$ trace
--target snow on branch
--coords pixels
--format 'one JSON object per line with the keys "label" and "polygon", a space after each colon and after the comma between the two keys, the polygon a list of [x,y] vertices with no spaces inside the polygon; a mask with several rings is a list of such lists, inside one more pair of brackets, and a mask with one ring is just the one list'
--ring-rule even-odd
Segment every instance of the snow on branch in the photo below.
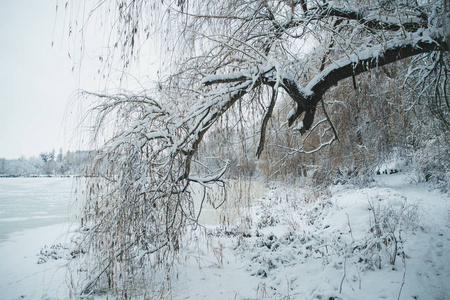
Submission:
{"label": "snow on branch", "polygon": [[288,18],[286,21],[276,25],[277,30],[285,32],[290,29],[307,26],[313,22],[327,22],[332,18],[340,20],[337,24],[341,24],[343,20],[354,21],[357,23],[373,30],[382,30],[394,32],[401,30],[408,32],[415,32],[420,29],[428,27],[429,18],[425,11],[424,7],[418,6],[409,6],[403,10],[401,15],[399,14],[386,13],[387,11],[373,6],[351,7],[348,3],[344,6],[340,3],[334,3],[337,1],[324,1],[324,3],[318,3],[314,6],[306,8],[306,1],[295,1],[295,6],[300,6],[303,13],[296,16]]}
{"label": "snow on branch", "polygon": [[[284,89],[296,104],[296,109],[288,116],[289,126],[292,126],[295,121],[305,112],[305,115],[298,130],[302,133],[310,129],[313,123],[316,107],[318,103],[326,92],[340,81],[347,78],[356,76],[371,69],[392,63],[399,60],[416,55],[443,49],[448,51],[446,43],[440,38],[439,34],[429,30],[421,30],[411,34],[409,38],[405,39],[395,39],[385,45],[378,45],[370,47],[363,47],[359,50],[345,58],[333,62],[321,72],[312,79],[305,87],[300,86],[294,77],[275,69],[272,65],[268,64],[259,69],[263,71],[256,71],[258,68],[245,72],[239,72],[221,75],[211,75],[204,78],[202,82],[205,85],[240,82],[242,83],[260,81],[260,83],[274,87],[280,87]],[[270,106],[265,118],[266,119],[271,115]],[[264,145],[264,141],[260,141],[260,147]],[[259,156],[263,148],[257,150]],[[264,133],[261,131],[261,138],[264,139]],[[263,120],[263,125],[268,121]],[[260,85],[250,86],[253,88]]]}
{"label": "snow on branch", "polygon": [[360,9],[335,5],[328,2],[323,5],[320,5],[312,10],[310,10],[310,14],[312,14],[318,18],[324,18],[335,17],[348,20],[353,20],[358,22],[369,28],[379,30],[397,31],[403,28],[405,30],[409,32],[415,32],[421,28],[427,28],[427,16],[420,12],[420,8],[417,8],[417,12],[409,16],[403,20],[396,16],[383,16],[376,12],[371,11],[369,7],[364,7]]}
{"label": "snow on branch", "polygon": [[202,83],[206,86],[214,84],[226,83],[239,82],[249,80],[251,77],[250,73],[242,72],[237,72],[235,73],[219,75],[209,75],[205,77],[202,81]]}
{"label": "snow on branch", "polygon": [[334,62],[309,82],[306,89],[314,92],[319,101],[321,96],[331,87],[339,82],[339,81],[349,77],[358,75],[363,72],[368,71],[371,69],[392,63],[396,61],[416,55],[443,49],[447,51],[449,50],[446,43],[438,36],[426,31],[422,31],[411,35],[411,39],[403,40],[395,40],[389,43],[385,47],[380,45],[363,49],[359,52],[354,53],[348,58],[342,59]]}
{"label": "snow on branch", "polygon": [[230,164],[230,160],[227,160],[224,166],[212,174],[211,174],[207,176],[202,176],[190,175],[189,177],[189,181],[200,183],[200,184],[204,185],[208,183],[216,182],[220,181],[223,176],[227,170]]}

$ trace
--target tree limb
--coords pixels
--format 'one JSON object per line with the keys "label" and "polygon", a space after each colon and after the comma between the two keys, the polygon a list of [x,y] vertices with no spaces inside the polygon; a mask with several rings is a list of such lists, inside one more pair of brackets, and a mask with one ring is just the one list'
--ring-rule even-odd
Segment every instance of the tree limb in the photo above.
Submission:
{"label": "tree limb", "polygon": [[[297,93],[291,88],[289,94],[297,104],[297,112],[288,119],[290,127],[303,111],[309,112],[306,108],[314,109],[323,96],[329,89],[340,81],[347,78],[358,75],[371,69],[382,66],[413,56],[434,51],[444,50],[449,51],[447,44],[440,38],[423,37],[422,39],[412,40],[404,42],[394,42],[383,50],[382,46],[369,48],[358,54],[354,54],[348,58],[339,60],[333,63],[311,80],[304,90],[312,92],[305,97],[301,93]],[[304,128],[308,131],[310,124],[304,121]],[[307,117],[314,118],[313,114],[309,113]],[[292,81],[291,85],[296,84]]]}
{"label": "tree limb", "polygon": [[264,148],[265,141],[265,137],[266,129],[268,122],[272,115],[273,110],[276,102],[277,95],[277,91],[273,87],[272,90],[272,95],[271,100],[263,119],[261,126],[260,135],[260,139],[256,154],[257,158],[259,158]]}

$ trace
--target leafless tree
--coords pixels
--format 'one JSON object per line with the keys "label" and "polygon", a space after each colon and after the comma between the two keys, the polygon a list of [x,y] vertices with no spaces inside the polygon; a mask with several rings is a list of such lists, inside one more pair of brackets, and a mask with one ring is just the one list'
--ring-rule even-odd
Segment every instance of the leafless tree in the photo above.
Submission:
{"label": "leafless tree", "polygon": [[[281,95],[288,97],[292,103],[292,110],[285,117],[287,124],[308,138],[313,130],[322,130],[317,147],[311,150],[297,147],[296,152],[314,152],[337,140],[337,131],[323,101],[325,94],[343,79],[351,78],[355,88],[358,84],[357,75],[411,57],[410,83],[417,88],[424,84],[434,97],[437,110],[447,122],[449,105],[447,97],[449,14],[445,0],[416,1],[412,0],[315,0],[189,1],[129,0],[103,1],[85,2],[83,7],[76,0],[65,5],[79,17],[69,24],[70,34],[81,32],[81,37],[93,22],[100,19],[109,33],[105,43],[105,51],[99,58],[108,70],[118,59],[125,69],[130,69],[151,41],[156,41],[164,62],[159,81],[153,86],[145,86],[140,93],[123,91],[117,94],[91,93],[83,94],[98,100],[92,111],[95,135],[107,137],[90,168],[86,201],[82,223],[86,237],[81,247],[94,258],[88,269],[83,294],[91,293],[95,287],[107,285],[118,293],[127,293],[134,284],[125,285],[124,273],[135,281],[143,277],[142,268],[169,265],[169,260],[182,244],[182,233],[188,224],[195,226],[197,219],[189,186],[193,181],[203,185],[220,184],[229,164],[225,159],[217,169],[210,169],[197,157],[200,144],[210,130],[234,110],[240,111],[236,120],[252,111],[259,140],[255,152],[258,157],[263,153],[268,122]],[[322,109],[324,118],[315,122],[316,112]]]}

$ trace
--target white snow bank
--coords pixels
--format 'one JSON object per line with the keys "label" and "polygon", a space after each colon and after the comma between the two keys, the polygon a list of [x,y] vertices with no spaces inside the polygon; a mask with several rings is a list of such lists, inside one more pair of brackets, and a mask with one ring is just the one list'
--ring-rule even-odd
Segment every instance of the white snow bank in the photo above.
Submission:
{"label": "white snow bank", "polygon": [[[66,280],[68,277],[66,265],[68,262],[64,249],[58,248],[52,249],[56,255],[42,255],[41,250],[50,250],[51,245],[63,245],[68,244],[69,240],[67,224],[57,224],[49,226],[17,232],[6,241],[0,243],[0,299],[68,299],[68,286]],[[47,261],[44,264],[43,258]]]}
{"label": "white snow bank", "polygon": [[311,194],[299,189],[280,187],[273,189],[248,211],[246,216],[234,227],[216,228],[200,238],[198,243],[183,251],[180,262],[180,270],[171,295],[175,299],[381,299],[431,299],[448,299],[450,295],[450,253],[444,250],[450,248],[450,197],[425,184],[413,185],[404,174],[377,176],[376,186],[361,189],[350,186],[335,186],[329,195],[324,195],[313,201]]}

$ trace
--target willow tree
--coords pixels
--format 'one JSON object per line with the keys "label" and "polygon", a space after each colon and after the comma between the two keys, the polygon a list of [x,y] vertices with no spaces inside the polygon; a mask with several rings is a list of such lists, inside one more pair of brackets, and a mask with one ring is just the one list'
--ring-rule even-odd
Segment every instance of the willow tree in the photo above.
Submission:
{"label": "willow tree", "polygon": [[[415,81],[415,88],[433,94],[444,121],[448,121],[449,102],[447,96],[448,77],[449,23],[448,3],[443,0],[379,0],[375,1],[355,0],[255,0],[245,1],[127,0],[105,1],[66,2],[66,10],[76,17],[69,24],[70,35],[86,36],[93,23],[103,29],[106,35],[103,53],[98,57],[107,71],[119,61],[124,70],[131,70],[148,49],[147,44],[156,44],[161,59],[159,77],[155,85],[143,85],[141,91],[111,93],[85,93],[96,100],[96,106],[91,111],[95,136],[105,132],[107,139],[97,152],[88,172],[86,203],[81,221],[86,236],[81,244],[87,264],[82,293],[87,294],[105,286],[125,295],[160,267],[169,268],[171,259],[183,244],[182,234],[189,225],[195,226],[198,219],[189,187],[193,181],[202,185],[221,184],[229,163],[224,156],[216,158],[223,165],[213,170],[201,163],[198,152],[201,142],[208,136],[208,132],[237,107],[241,112],[234,121],[251,111],[258,140],[255,153],[258,158],[263,152],[267,124],[281,95],[292,102],[292,110],[284,117],[290,128],[307,137],[314,131],[320,131],[316,149],[296,149],[300,152],[315,151],[334,142],[339,137],[323,102],[325,94],[343,79],[351,78],[356,87],[358,74],[410,57],[409,79]],[[317,110],[322,110],[323,119],[315,120]]]}

